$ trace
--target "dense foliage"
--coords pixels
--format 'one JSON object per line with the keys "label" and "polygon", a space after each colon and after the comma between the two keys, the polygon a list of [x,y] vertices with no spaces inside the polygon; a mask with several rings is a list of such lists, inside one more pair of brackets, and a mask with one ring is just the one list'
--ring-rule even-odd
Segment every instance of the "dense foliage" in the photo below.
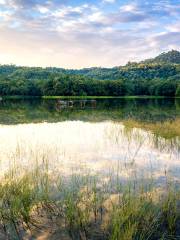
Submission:
{"label": "dense foliage", "polygon": [[180,96],[180,52],[172,50],[171,52],[161,54],[157,57],[153,59],[149,59],[139,63],[129,62],[126,66],[110,68],[92,68],[77,70],[68,70],[60,68],[41,68],[19,67],[12,65],[0,65],[0,95],[24,95],[39,96],[44,95],[85,96],[87,95],[92,96],[113,96],[136,95]]}

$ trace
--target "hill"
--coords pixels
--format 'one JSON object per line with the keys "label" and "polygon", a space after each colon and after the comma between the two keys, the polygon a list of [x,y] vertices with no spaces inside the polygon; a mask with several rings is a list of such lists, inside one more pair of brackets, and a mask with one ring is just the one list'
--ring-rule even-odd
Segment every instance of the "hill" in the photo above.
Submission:
{"label": "hill", "polygon": [[111,68],[87,68],[78,70],[72,69],[67,69],[51,67],[52,68],[28,67],[20,67],[13,65],[0,65],[0,95],[34,95],[63,95],[67,96],[78,95],[116,96],[131,95],[139,95],[180,96],[180,52],[173,50],[169,52],[160,54],[159,56],[138,63],[134,62],[130,62],[124,66],[122,66]]}
{"label": "hill", "polygon": [[143,63],[159,63],[174,64],[180,64],[180,52],[176,50],[172,50],[170,51],[166,53],[164,53],[166,52],[162,53],[156,57],[151,59],[148,59],[142,62]]}

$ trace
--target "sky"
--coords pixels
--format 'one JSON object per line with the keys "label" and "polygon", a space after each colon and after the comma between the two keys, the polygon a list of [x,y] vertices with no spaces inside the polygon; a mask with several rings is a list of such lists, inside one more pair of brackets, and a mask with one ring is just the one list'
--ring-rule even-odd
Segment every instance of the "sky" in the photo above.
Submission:
{"label": "sky", "polygon": [[168,51],[173,49],[180,50],[180,0],[124,0],[101,0],[97,1],[93,0],[11,0],[0,0],[0,64],[13,64],[27,66],[52,66],[68,68],[101,67],[109,67],[123,65],[130,61],[138,61],[158,55],[159,53]]}

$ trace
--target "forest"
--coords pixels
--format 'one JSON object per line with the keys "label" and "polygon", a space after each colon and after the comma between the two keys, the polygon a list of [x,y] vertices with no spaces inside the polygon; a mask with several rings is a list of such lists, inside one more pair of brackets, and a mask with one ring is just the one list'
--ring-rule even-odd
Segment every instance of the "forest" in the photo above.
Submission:
{"label": "forest", "polygon": [[27,67],[11,65],[0,65],[0,96],[12,96],[16,95],[25,96],[145,96],[164,96],[171,97],[180,96],[180,52],[173,50],[166,53],[163,53],[154,58],[139,62],[129,62],[124,66],[119,66],[111,68],[89,68],[77,70],[52,67],[43,68],[37,67]]}

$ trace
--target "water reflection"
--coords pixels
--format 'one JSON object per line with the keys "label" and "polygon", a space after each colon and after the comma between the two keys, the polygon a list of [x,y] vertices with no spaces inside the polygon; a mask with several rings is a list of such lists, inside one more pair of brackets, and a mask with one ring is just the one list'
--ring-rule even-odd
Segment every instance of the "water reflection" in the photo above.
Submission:
{"label": "water reflection", "polygon": [[168,141],[159,136],[158,141],[153,133],[137,128],[127,128],[121,123],[106,121],[93,123],[80,121],[64,121],[57,123],[19,124],[20,125],[0,125],[0,145],[1,149],[0,154],[0,158],[1,176],[10,169],[19,169],[20,173],[27,169],[33,169],[36,165],[41,166],[48,162],[48,172],[54,174],[62,174],[67,176],[73,172],[96,174],[107,176],[111,173],[118,174],[123,179],[131,178],[135,176],[148,178],[153,177],[157,182],[162,183],[165,171],[176,180],[179,180],[180,159],[179,142],[179,138],[175,138],[175,144],[172,145],[172,141]]}
{"label": "water reflection", "polygon": [[[131,99],[127,100],[123,99],[107,99],[85,100],[73,100],[73,104],[69,104],[70,100],[38,100],[8,100],[0,102],[0,123],[3,124],[35,123],[44,121],[51,122],[56,122],[68,120],[77,120],[94,122],[98,122],[108,120],[120,121],[126,119],[132,119],[136,120],[149,122],[164,121],[169,120],[174,121],[178,117],[180,117],[180,99]],[[60,104],[60,101],[64,103]]]}
{"label": "water reflection", "polygon": [[[88,101],[84,103],[80,101],[75,102],[43,101],[39,100],[31,101],[0,101],[0,166],[2,223],[9,230],[12,223],[17,223],[15,228],[21,230],[25,220],[31,228],[31,222],[42,222],[41,231],[46,234],[42,236],[35,229],[34,238],[52,238],[47,234],[53,229],[55,223],[55,230],[52,234],[54,239],[70,239],[63,233],[68,232],[71,227],[76,234],[76,228],[81,233],[81,225],[85,226],[90,237],[89,232],[97,232],[97,238],[104,239],[104,232],[110,236],[112,227],[111,223],[118,222],[115,226],[123,226],[127,223],[127,229],[134,229],[133,236],[141,229],[141,225],[147,226],[148,238],[150,232],[154,232],[154,224],[160,227],[160,231],[155,227],[157,238],[169,236],[170,231],[166,232],[166,223],[173,218],[178,220],[178,215],[176,204],[179,199],[178,189],[180,185],[180,122],[179,101],[171,99],[151,100],[125,100],[109,99],[105,100]],[[81,239],[80,235],[74,235],[73,239]],[[100,238],[99,231],[103,230],[103,234]],[[58,228],[58,237],[54,234]],[[49,214],[52,221],[47,220]],[[137,235],[138,239],[144,236]],[[64,236],[59,235],[59,230]],[[67,227],[63,227],[67,221]],[[135,224],[139,228],[134,228]],[[123,235],[127,240],[127,235]]]}

